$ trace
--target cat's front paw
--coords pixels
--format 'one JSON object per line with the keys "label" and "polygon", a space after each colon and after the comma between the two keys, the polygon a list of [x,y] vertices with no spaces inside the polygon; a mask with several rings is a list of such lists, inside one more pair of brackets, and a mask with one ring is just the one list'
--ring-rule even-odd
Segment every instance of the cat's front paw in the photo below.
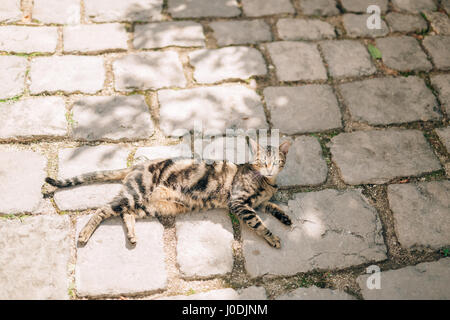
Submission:
{"label": "cat's front paw", "polygon": [[288,226],[291,226],[292,224],[292,222],[290,218],[288,217],[290,216],[284,215],[283,215],[280,220],[282,223]]}
{"label": "cat's front paw", "polygon": [[272,234],[270,236],[266,236],[265,239],[271,246],[278,249],[281,248],[281,243],[280,238]]}

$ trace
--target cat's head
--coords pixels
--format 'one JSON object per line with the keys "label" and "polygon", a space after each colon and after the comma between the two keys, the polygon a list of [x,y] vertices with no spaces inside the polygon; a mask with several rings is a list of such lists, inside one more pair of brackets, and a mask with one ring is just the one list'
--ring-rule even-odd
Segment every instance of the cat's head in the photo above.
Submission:
{"label": "cat's head", "polygon": [[275,182],[277,176],[285,166],[287,155],[291,142],[287,141],[283,142],[279,147],[275,147],[270,145],[262,146],[252,139],[249,139],[249,141],[253,156],[252,166],[256,170],[263,176]]}

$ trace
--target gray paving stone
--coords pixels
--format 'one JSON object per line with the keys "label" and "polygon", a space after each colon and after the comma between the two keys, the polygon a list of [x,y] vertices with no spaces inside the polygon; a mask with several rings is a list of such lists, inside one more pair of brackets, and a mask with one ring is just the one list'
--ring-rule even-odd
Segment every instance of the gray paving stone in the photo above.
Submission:
{"label": "gray paving stone", "polygon": [[239,135],[234,137],[216,137],[212,142],[211,139],[204,139],[200,141],[200,139],[194,140],[194,153],[201,154],[203,159],[208,160],[214,160],[219,161],[226,160],[233,163],[240,164],[251,162],[251,152],[248,146],[244,135]]}
{"label": "gray paving stone", "polygon": [[317,269],[339,269],[370,262],[380,261],[386,259],[386,248],[383,241],[381,224],[375,209],[369,205],[359,190],[336,191],[331,189],[316,192],[300,193],[295,195],[294,199],[289,201],[286,212],[293,222],[294,228],[286,227],[273,217],[263,213],[259,214],[261,218],[271,231],[281,239],[281,249],[276,250],[271,247],[260,237],[246,226],[242,226],[243,249],[246,269],[252,278],[266,274],[277,275],[291,275],[301,272],[305,272]]}
{"label": "gray paving stone", "polygon": [[320,44],[331,75],[333,78],[371,75],[377,71],[371,60],[370,56],[365,46],[360,43],[361,42],[350,40],[337,40],[335,41],[325,41]]}
{"label": "gray paving stone", "polygon": [[180,295],[163,297],[156,300],[267,300],[266,290],[262,287],[253,286],[244,289],[238,290],[230,289],[232,288],[213,290],[204,292],[188,295]]}
{"label": "gray paving stone", "polygon": [[32,14],[32,18],[42,23],[69,24],[80,24],[80,13],[81,9],[79,0],[34,0],[34,4]]}
{"label": "gray paving stone", "polygon": [[422,11],[433,11],[437,9],[435,4],[434,4],[433,0],[392,0],[394,7],[395,5],[398,9],[408,11],[408,12],[419,13]]}
{"label": "gray paving stone", "polygon": [[365,13],[367,12],[367,8],[372,5],[376,5],[380,8],[383,13],[387,11],[388,7],[388,0],[341,0],[343,8],[347,11],[350,12],[361,13]]}
{"label": "gray paving stone", "polygon": [[324,160],[321,147],[317,139],[313,137],[301,136],[294,139],[288,154],[286,164],[283,170],[277,177],[277,184],[281,186],[298,185],[317,185],[326,181],[328,171],[326,162]]}
{"label": "gray paving stone", "polygon": [[304,15],[325,16],[329,16],[338,15],[340,12],[337,7],[335,0],[301,0],[300,3],[300,7]]}
{"label": "gray paving stone", "polygon": [[450,127],[446,127],[444,128],[436,129],[436,133],[437,133],[441,141],[444,145],[449,153],[450,153]]}
{"label": "gray paving stone", "polygon": [[179,216],[176,221],[177,249],[177,262],[183,277],[209,277],[219,275],[223,275],[232,271],[233,265],[233,253],[232,249],[233,235],[233,230],[230,217],[228,215],[228,210],[216,210],[218,209],[205,212],[195,212],[190,214]]}
{"label": "gray paving stone", "polygon": [[447,114],[450,114],[450,75],[444,75],[438,75],[432,76],[430,77],[432,85],[436,90],[438,93],[439,99],[441,103],[441,107],[442,107],[444,111],[445,109]]}
{"label": "gray paving stone", "polygon": [[[95,232],[85,247],[77,248],[77,259],[75,271],[75,278],[77,293],[82,296],[98,296],[127,294],[152,291],[165,289],[167,285],[167,273],[165,263],[165,255],[163,245],[163,226],[155,219],[138,220],[135,225],[137,240],[136,247],[130,247],[124,234],[123,223],[120,218],[113,218],[103,222]],[[77,225],[77,234],[87,222],[89,215],[78,218]]]}
{"label": "gray paving stone", "polygon": [[277,25],[278,33],[281,39],[286,40],[308,40],[331,39],[336,37],[334,27],[330,24],[323,21],[314,19],[314,20],[297,19],[289,18],[285,18],[283,19],[279,19]]}
{"label": "gray paving stone", "polygon": [[140,24],[135,26],[134,38],[133,43],[134,47],[138,49],[151,48],[161,48],[170,46],[193,47],[205,47],[205,38],[202,26],[198,23],[190,21],[173,21],[171,22],[166,22],[146,24]]}
{"label": "gray paving stone", "polygon": [[437,249],[450,244],[450,217],[449,213],[450,203],[450,181],[433,181],[414,184],[396,184],[388,186],[388,198],[390,206],[394,216],[396,233],[399,241],[401,245],[408,248],[412,248],[418,246],[425,246]]}
{"label": "gray paving stone", "polygon": [[0,193],[2,196],[2,200],[0,203],[0,213],[10,214],[23,213],[40,213],[43,201],[41,191],[41,187],[44,183],[44,178],[47,176],[45,171],[47,162],[45,157],[38,153],[26,150],[13,150],[6,146],[0,147],[0,161],[1,165],[0,174],[2,178],[2,182],[0,185]]}
{"label": "gray paving stone", "polygon": [[425,48],[430,54],[436,68],[444,70],[450,70],[450,56],[448,53],[450,50],[450,36],[442,36],[427,36],[422,42]]}
{"label": "gray paving stone", "polygon": [[354,14],[343,14],[343,24],[345,29],[348,36],[353,38],[362,37],[367,38],[382,37],[388,34],[389,30],[384,20],[381,20],[381,29],[369,29],[367,26],[367,19],[371,16],[367,14],[360,15]]}
{"label": "gray paving stone", "polygon": [[56,49],[58,36],[56,27],[37,27],[15,26],[0,26],[0,51],[23,53],[32,53],[36,52],[43,53],[53,53]]}
{"label": "gray paving stone", "polygon": [[246,16],[252,17],[270,15],[285,13],[296,13],[294,8],[289,0],[242,0],[243,11]]}
{"label": "gray paving stone", "polygon": [[419,33],[427,29],[427,24],[425,20],[419,15],[415,15],[405,14],[395,12],[391,12],[386,15],[386,20],[392,32],[403,32],[401,33],[410,32],[415,32]]}
{"label": "gray paving stone", "polygon": [[327,85],[307,85],[298,87],[269,87],[264,90],[264,95],[269,111],[271,112],[273,127],[286,134],[292,134],[310,132],[317,132],[341,127],[341,116],[336,98],[331,88]]}
{"label": "gray paving stone", "polygon": [[154,127],[150,115],[148,107],[143,96],[139,95],[133,95],[129,96],[99,96],[83,97],[75,101],[72,110],[72,136],[76,139],[91,140],[99,140],[103,139],[114,140],[122,140],[145,139],[152,135],[154,131]]}
{"label": "gray paving stone", "polygon": [[130,0],[126,1],[120,0],[85,0],[84,2],[86,18],[94,22],[104,22],[127,21],[149,21],[160,20],[162,16],[161,15],[163,0]]}
{"label": "gray paving stone", "polygon": [[0,70],[3,70],[0,74],[0,99],[5,99],[14,97],[22,94],[25,86],[25,75],[27,66],[27,62],[26,58],[14,56],[0,56]]}
{"label": "gray paving stone", "polygon": [[67,124],[65,114],[66,112],[64,99],[61,97],[38,97],[36,98],[26,98],[14,103],[0,103],[0,122],[2,125],[0,128],[0,139],[15,139],[46,136],[65,136],[67,133]]}
{"label": "gray paving stone", "polygon": [[438,104],[435,97],[427,87],[422,79],[414,76],[409,77],[391,78],[383,78],[371,79],[358,82],[348,83],[340,85],[340,89],[345,104],[349,109],[351,115],[354,120],[368,122],[369,124],[380,125],[409,122],[421,120],[426,121],[439,119],[442,117],[438,111]]}
{"label": "gray paving stone", "polygon": [[64,50],[66,52],[95,52],[109,50],[115,50],[119,49],[126,50],[128,47],[127,42],[128,36],[124,26],[117,23],[107,24],[95,24],[71,26],[63,28]]}
{"label": "gray paving stone", "polygon": [[210,0],[206,1],[200,0],[190,0],[188,3],[184,0],[168,0],[168,11],[173,18],[201,17],[232,17],[240,15],[240,12],[238,4],[235,0]]}
{"label": "gray paving stone", "polygon": [[420,299],[435,300],[446,300],[450,299],[450,290],[447,283],[450,279],[450,258],[443,258],[438,261],[432,262],[421,263],[415,266],[409,266],[395,270],[383,271],[380,273],[381,285],[381,289],[368,289],[367,284],[368,275],[362,275],[357,278],[357,282],[361,288],[361,292],[364,299],[369,300],[378,300],[382,299],[391,300],[416,300]]}
{"label": "gray paving stone", "polygon": [[207,135],[210,134],[225,133],[226,128],[239,128],[244,130],[251,129],[264,129],[268,128],[260,98],[254,91],[241,85],[220,85],[222,86],[206,87],[182,90],[162,90],[158,91],[158,97],[160,105],[160,126],[165,135],[176,135],[180,129],[193,130],[196,124],[203,126],[203,133]]}
{"label": "gray paving stone", "polygon": [[282,41],[278,42],[274,42],[266,45],[272,60],[275,66],[277,76],[280,81],[315,80],[326,80],[327,78],[326,71],[319,52],[315,44],[289,41]]}
{"label": "gray paving stone", "polygon": [[428,21],[429,20],[431,24],[431,26],[435,33],[439,35],[450,35],[450,20],[447,15],[447,14],[440,12],[428,12],[424,13]]}
{"label": "gray paving stone", "polygon": [[219,21],[211,22],[210,26],[213,30],[213,35],[219,46],[224,46],[234,44],[252,44],[260,42],[271,41],[272,37],[269,25],[262,20],[242,20],[240,21]]}
{"label": "gray paving stone", "polygon": [[315,286],[312,286],[307,288],[299,288],[286,294],[283,294],[276,297],[276,300],[354,300],[355,298],[341,290],[322,289]]}
{"label": "gray paving stone", "polygon": [[21,0],[3,0],[0,4],[0,22],[2,22],[9,23],[18,21],[22,19],[21,4]]}
{"label": "gray paving stone", "polygon": [[246,47],[238,47],[234,46],[218,49],[202,49],[188,53],[190,63],[194,68],[194,79],[199,83],[213,83],[228,79],[247,79],[253,76],[264,75],[268,72],[262,55],[257,49]]}
{"label": "gray paving stone", "polygon": [[0,219],[0,245],[2,249],[0,253],[0,288],[0,299],[11,300],[18,299],[22,300],[37,299],[68,299],[68,289],[69,285],[68,270],[71,249],[70,236],[71,223],[68,216],[47,215],[32,217],[26,217],[19,219]]}
{"label": "gray paving stone", "polygon": [[[60,150],[58,158],[59,178],[69,178],[84,173],[95,171],[121,169],[126,167],[127,159],[130,150],[128,148],[112,145],[100,145],[102,146],[90,147],[68,148]],[[60,210],[83,210],[100,207],[111,201],[121,189],[121,184],[93,184],[59,191],[55,192],[54,198],[55,202]]]}
{"label": "gray paving stone", "polygon": [[415,38],[407,36],[402,36],[400,37],[391,37],[379,39],[376,40],[376,46],[381,51],[383,63],[390,68],[405,72],[413,70],[424,71],[428,71],[432,69],[432,66],[426,55],[421,48],[418,42]]}
{"label": "gray paving stone", "polygon": [[415,130],[409,130],[387,129],[389,130],[362,131],[340,134],[331,140],[330,147],[333,159],[340,169],[343,180],[347,183],[353,185],[364,184],[368,183],[375,184],[385,183],[396,177],[413,176],[441,169],[439,162],[424,137],[422,132]]}
{"label": "gray paving stone", "polygon": [[171,159],[180,157],[191,158],[192,154],[190,145],[182,143],[178,144],[169,146],[162,146],[144,147],[138,148],[134,156],[135,162],[141,162],[149,160],[160,159]]}
{"label": "gray paving stone", "polygon": [[135,54],[131,54],[113,61],[113,69],[115,77],[115,89],[121,91],[129,91],[155,89],[167,87],[184,87],[186,83],[181,63],[177,53],[173,51],[167,51],[163,52],[144,52]]}
{"label": "gray paving stone", "polygon": [[68,55],[64,56],[36,57],[32,59],[29,75],[31,80],[30,91],[33,94],[48,92],[63,91],[67,93],[77,92],[90,93],[96,93],[102,89],[105,79],[105,73],[103,59],[101,56],[97,57],[91,56],[76,56]]}

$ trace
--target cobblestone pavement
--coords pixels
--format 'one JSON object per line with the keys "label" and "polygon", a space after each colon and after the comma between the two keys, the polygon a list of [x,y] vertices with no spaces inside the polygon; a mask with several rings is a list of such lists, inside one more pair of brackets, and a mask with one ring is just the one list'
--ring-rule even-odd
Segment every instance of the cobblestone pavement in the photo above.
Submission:
{"label": "cobblestone pavement", "polygon": [[[124,298],[175,299],[398,299],[417,298],[450,299],[450,181],[450,129],[448,125],[450,107],[450,0],[33,0],[1,0],[0,13],[0,299],[39,299]],[[262,220],[282,239],[282,250],[273,250],[223,209],[161,220],[153,219],[137,221],[138,246],[129,248],[120,221],[113,219],[101,225],[85,248],[76,248],[76,234],[96,208],[109,201],[117,193],[118,184],[91,185],[58,192],[52,198],[42,198],[44,177],[67,177],[89,171],[124,168],[143,157],[154,158],[192,155],[191,147],[170,136],[179,128],[191,129],[201,119],[205,129],[225,133],[225,128],[276,128],[293,143],[285,170],[279,178],[281,189],[275,197],[295,221],[291,229],[261,213]],[[379,30],[366,28],[366,9],[371,3],[380,6],[382,22]],[[370,276],[365,269],[375,264],[382,272]],[[379,276],[381,288],[370,290]]]}

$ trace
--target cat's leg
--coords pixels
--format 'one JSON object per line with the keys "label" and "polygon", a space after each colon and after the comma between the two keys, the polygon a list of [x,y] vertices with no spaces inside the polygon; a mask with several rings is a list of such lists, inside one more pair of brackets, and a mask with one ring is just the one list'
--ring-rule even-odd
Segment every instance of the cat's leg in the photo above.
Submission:
{"label": "cat's leg", "polygon": [[130,213],[126,213],[122,215],[122,218],[126,229],[128,241],[132,244],[135,245],[137,241],[136,242],[135,227],[135,218],[134,214]]}
{"label": "cat's leg", "polygon": [[78,239],[78,243],[81,245],[85,245],[94,232],[102,221],[108,218],[124,213],[128,212],[129,208],[129,200],[121,194],[119,196],[115,197],[113,201],[109,204],[105,206],[98,209],[84,227],[79,234]]}
{"label": "cat's leg", "polygon": [[240,218],[252,229],[259,235],[263,237],[271,246],[277,248],[281,248],[281,244],[280,240],[277,236],[273,235],[271,231],[267,228],[257,214],[255,210],[246,204],[242,202],[236,202],[231,204],[230,204],[229,208],[231,212]]}
{"label": "cat's leg", "polygon": [[293,223],[292,222],[288,215],[286,215],[284,211],[277,205],[268,201],[263,203],[260,207],[263,211],[272,215],[284,224],[289,226]]}

